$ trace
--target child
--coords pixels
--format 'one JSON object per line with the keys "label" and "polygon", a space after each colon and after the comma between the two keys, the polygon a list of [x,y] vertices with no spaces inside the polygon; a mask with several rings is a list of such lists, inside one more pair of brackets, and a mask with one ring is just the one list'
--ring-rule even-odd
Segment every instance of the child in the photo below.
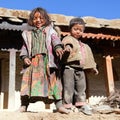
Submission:
{"label": "child", "polygon": [[59,73],[59,67],[58,60],[61,59],[63,52],[63,47],[60,39],[57,35],[56,31],[52,28],[51,21],[45,9],[41,8],[37,8],[33,9],[29,16],[28,23],[28,25],[32,26],[31,29],[33,26],[33,29],[23,31],[22,35],[24,40],[24,44],[21,50],[20,57],[23,60],[25,68],[22,79],[21,92],[21,106],[20,111],[23,112],[27,111],[27,107],[28,107],[30,101],[29,101],[31,97],[41,97],[41,98],[44,102],[50,100],[54,101],[56,105],[57,110],[60,112],[64,113],[68,113],[68,110],[63,107],[61,99],[62,95],[62,87],[60,78]]}
{"label": "child", "polygon": [[[91,115],[92,113],[91,109],[86,103],[86,96],[85,92],[86,88],[86,81],[85,76],[84,69],[90,69],[94,71],[96,75],[98,72],[96,68],[96,64],[94,60],[92,52],[90,48],[87,44],[82,43],[79,39],[84,31],[85,27],[85,22],[80,18],[72,18],[69,25],[70,31],[70,35],[67,36],[63,38],[62,42],[64,45],[64,49],[63,62],[64,66],[63,75],[63,86],[64,90],[63,93],[64,97],[63,100],[64,106],[68,109],[72,109],[73,107],[73,100],[75,103],[75,105],[79,110],[88,115]],[[74,101],[73,99],[74,97]]]}

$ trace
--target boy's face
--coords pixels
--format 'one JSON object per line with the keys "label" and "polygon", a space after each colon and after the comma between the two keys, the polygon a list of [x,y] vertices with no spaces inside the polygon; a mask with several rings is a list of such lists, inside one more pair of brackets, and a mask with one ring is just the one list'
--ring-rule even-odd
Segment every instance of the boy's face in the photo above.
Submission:
{"label": "boy's face", "polygon": [[39,28],[44,25],[46,21],[45,22],[45,18],[39,13],[41,12],[37,12],[34,14],[33,23],[36,28]]}
{"label": "boy's face", "polygon": [[75,24],[71,29],[71,34],[74,38],[79,39],[81,36],[81,32],[82,34],[84,30],[84,26],[79,24]]}

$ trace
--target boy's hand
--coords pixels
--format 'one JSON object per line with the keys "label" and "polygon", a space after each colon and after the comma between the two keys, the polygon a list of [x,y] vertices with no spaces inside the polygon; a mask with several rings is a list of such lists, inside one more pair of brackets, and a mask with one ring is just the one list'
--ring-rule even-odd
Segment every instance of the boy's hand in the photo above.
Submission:
{"label": "boy's hand", "polygon": [[66,45],[64,51],[65,52],[71,52],[72,50],[73,49],[69,46],[71,45]]}
{"label": "boy's hand", "polygon": [[97,69],[98,68],[93,68],[92,70],[95,75],[98,75],[99,73]]}

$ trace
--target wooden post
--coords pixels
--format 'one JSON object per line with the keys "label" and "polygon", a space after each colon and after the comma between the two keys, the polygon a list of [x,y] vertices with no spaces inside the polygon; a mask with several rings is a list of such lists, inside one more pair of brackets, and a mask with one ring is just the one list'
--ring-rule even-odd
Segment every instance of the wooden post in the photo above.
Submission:
{"label": "wooden post", "polygon": [[89,99],[90,95],[89,94],[89,85],[88,74],[87,70],[83,71],[85,72],[86,82],[86,99]]}
{"label": "wooden post", "polygon": [[45,104],[45,109],[50,109],[50,104]]}
{"label": "wooden post", "polygon": [[4,104],[5,100],[4,97],[5,99],[4,94],[5,96],[4,90],[4,86],[5,82],[3,73],[5,73],[5,71],[3,70],[6,70],[2,68],[4,68],[4,64],[3,59],[0,60],[1,62],[1,69],[0,67],[1,71],[1,86],[0,99],[0,109],[3,110],[4,108]]}
{"label": "wooden post", "polygon": [[9,65],[9,84],[8,99],[8,109],[12,109],[12,111],[15,107],[15,78],[16,64],[16,51],[17,50],[13,49],[8,50],[10,51],[10,57],[9,62],[10,60]]}
{"label": "wooden post", "polygon": [[106,84],[107,96],[111,95],[109,94],[113,92],[114,92],[114,80],[113,75],[112,62],[111,60],[114,58],[109,56],[111,55],[109,55],[105,57],[105,64],[106,62],[105,67],[105,71],[107,79],[106,80]]}
{"label": "wooden post", "polygon": [[1,74],[1,58],[0,61],[0,110],[2,107],[2,101],[1,103],[2,99],[1,94],[2,83],[2,81],[1,77],[2,79]]}

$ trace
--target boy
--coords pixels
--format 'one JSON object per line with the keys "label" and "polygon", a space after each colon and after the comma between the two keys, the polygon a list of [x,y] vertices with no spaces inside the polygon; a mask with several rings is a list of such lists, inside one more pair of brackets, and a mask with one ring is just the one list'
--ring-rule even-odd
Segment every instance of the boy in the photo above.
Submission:
{"label": "boy", "polygon": [[62,43],[64,44],[64,48],[63,63],[64,68],[63,71],[63,89],[64,87],[63,96],[63,102],[65,107],[72,110],[73,106],[73,97],[74,99],[75,108],[76,106],[80,112],[81,111],[87,115],[91,115],[92,113],[91,109],[86,103],[86,92],[85,94],[86,86],[86,80],[85,76],[84,69],[90,69],[96,73],[94,74],[98,74],[98,70],[96,69],[96,65],[92,52],[90,48],[87,44],[82,43],[79,39],[84,31],[85,27],[85,23],[83,19],[81,18],[72,18],[69,24],[70,31],[70,35],[67,36],[63,38]]}

